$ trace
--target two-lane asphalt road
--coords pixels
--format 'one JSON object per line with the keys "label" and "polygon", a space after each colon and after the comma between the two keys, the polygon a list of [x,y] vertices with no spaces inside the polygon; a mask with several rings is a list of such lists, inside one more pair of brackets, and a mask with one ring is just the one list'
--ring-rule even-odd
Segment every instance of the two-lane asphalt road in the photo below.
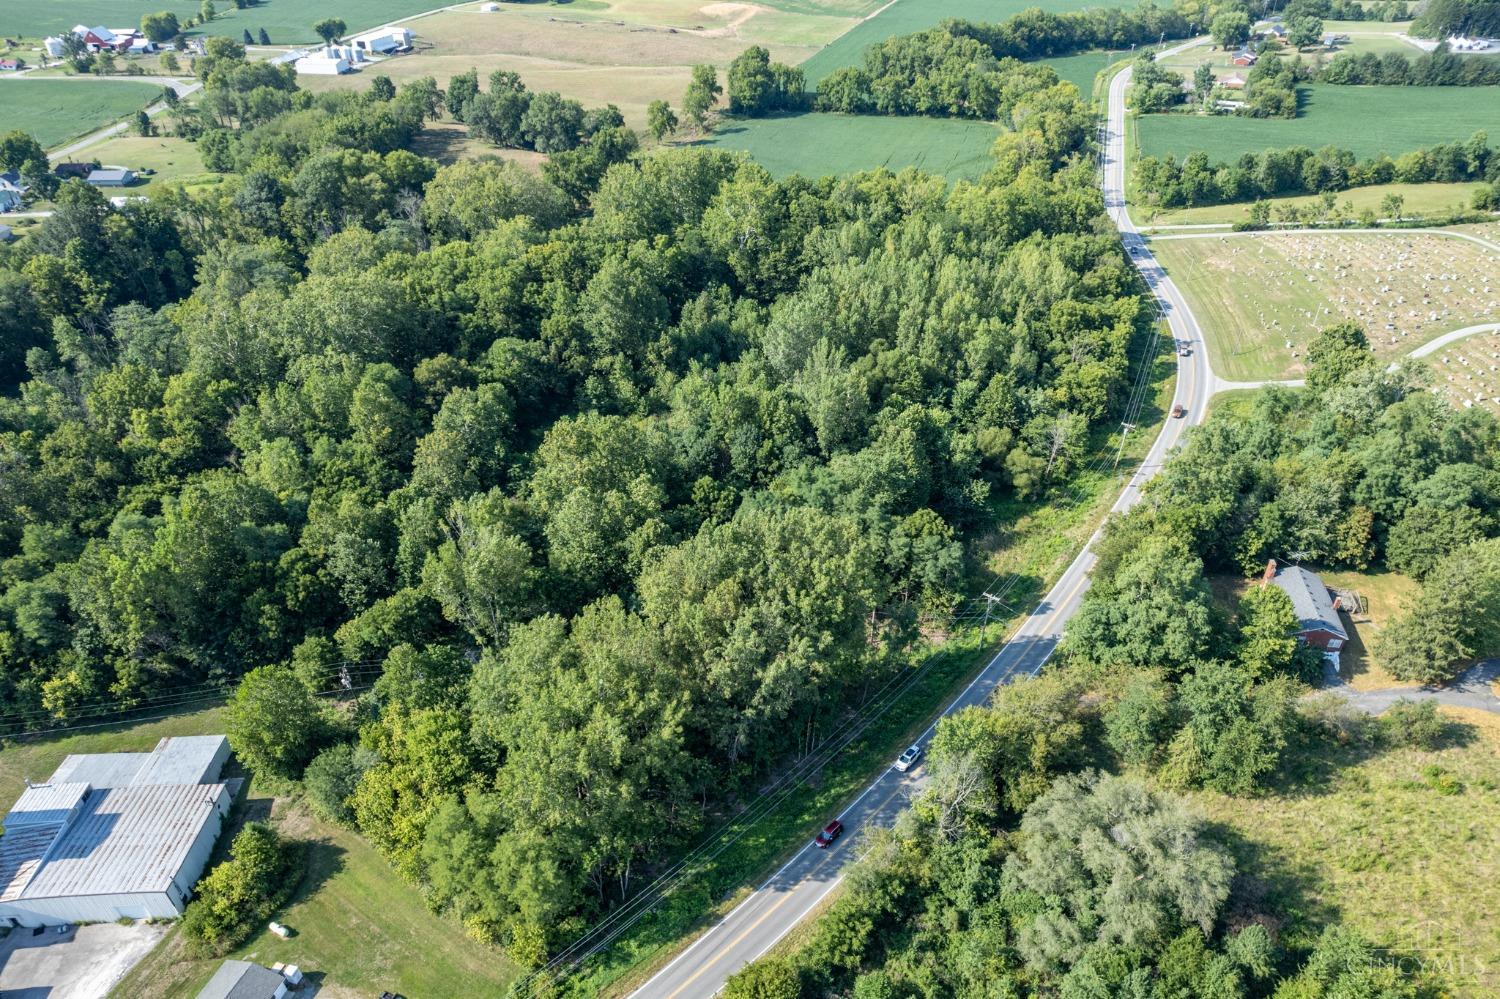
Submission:
{"label": "two-lane asphalt road", "polygon": [[[923,767],[904,774],[891,766],[838,816],[846,827],[846,835],[824,850],[811,843],[816,829],[807,829],[808,843],[754,893],[662,969],[632,995],[640,999],[707,999],[719,992],[728,977],[771,948],[824,901],[841,880],[846,865],[860,854],[862,833],[873,827],[888,827],[925,782]],[[1103,185],[1107,209],[1120,231],[1128,253],[1157,297],[1178,345],[1189,351],[1178,359],[1178,379],[1173,403],[1184,406],[1185,417],[1168,419],[1145,460],[1126,485],[1112,509],[1121,512],[1138,501],[1140,486],[1161,466],[1188,426],[1202,421],[1215,383],[1199,329],[1180,294],[1153,258],[1124,210],[1124,97],[1131,73],[1129,68],[1115,77],[1110,90],[1104,146]],[[1017,676],[1035,674],[1051,656],[1087,588],[1094,560],[1092,539],[1014,635],[967,688],[945,709],[944,715],[987,701],[995,688]],[[921,738],[924,744],[932,733],[931,727]]]}

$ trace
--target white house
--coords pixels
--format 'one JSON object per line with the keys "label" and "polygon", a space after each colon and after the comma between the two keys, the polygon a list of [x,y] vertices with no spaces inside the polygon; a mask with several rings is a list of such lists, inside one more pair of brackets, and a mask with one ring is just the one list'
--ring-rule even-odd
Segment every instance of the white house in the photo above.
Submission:
{"label": "white house", "polygon": [[390,54],[411,49],[413,36],[409,29],[402,27],[385,27],[354,36],[349,39],[350,44],[361,50],[379,54]]}
{"label": "white house", "polygon": [[152,752],[68,755],[47,784],[29,784],[4,819],[5,835],[0,840],[0,924],[30,927],[127,918],[173,918],[180,915],[211,854],[238,785],[218,781],[230,749],[224,736],[163,738]]}
{"label": "white house", "polygon": [[335,48],[331,47],[320,49],[299,58],[293,64],[298,75],[341,75],[352,71],[349,61]]}

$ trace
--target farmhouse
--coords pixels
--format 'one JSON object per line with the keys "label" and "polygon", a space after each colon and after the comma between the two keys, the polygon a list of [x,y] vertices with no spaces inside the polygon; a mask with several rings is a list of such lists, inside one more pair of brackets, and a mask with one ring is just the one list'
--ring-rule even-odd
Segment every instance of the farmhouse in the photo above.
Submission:
{"label": "farmhouse", "polygon": [[1242,75],[1237,73],[1225,76],[1219,80],[1219,84],[1227,89],[1241,90],[1245,88],[1247,84],[1246,78]]}
{"label": "farmhouse", "polygon": [[20,60],[11,58],[0,59],[0,71],[15,71],[21,69],[23,64]]}
{"label": "farmhouse", "polygon": [[282,974],[257,964],[241,960],[225,960],[195,999],[283,999],[288,990],[288,983]]}
{"label": "farmhouse", "polygon": [[120,167],[103,167],[91,171],[85,179],[88,184],[98,187],[124,187],[136,181],[136,174],[131,169]]}
{"label": "farmhouse", "polygon": [[47,784],[29,784],[4,819],[5,835],[0,840],[0,925],[38,926],[129,918],[174,918],[180,914],[211,853],[238,784],[218,781],[230,749],[224,736],[163,738],[152,752],[68,755]]}
{"label": "farmhouse", "polygon": [[1338,652],[1348,640],[1348,635],[1339,618],[1337,601],[1317,575],[1299,566],[1278,567],[1275,559],[1268,561],[1262,583],[1273,583],[1288,595],[1299,620],[1298,638],[1308,644],[1330,652]]}
{"label": "farmhouse", "polygon": [[349,40],[350,44],[360,50],[378,54],[389,54],[409,50],[412,46],[412,31],[403,27],[386,27],[354,36]]}
{"label": "farmhouse", "polygon": [[1258,56],[1247,49],[1240,49],[1234,53],[1230,60],[1232,64],[1239,67],[1250,67],[1255,65],[1258,60]]}

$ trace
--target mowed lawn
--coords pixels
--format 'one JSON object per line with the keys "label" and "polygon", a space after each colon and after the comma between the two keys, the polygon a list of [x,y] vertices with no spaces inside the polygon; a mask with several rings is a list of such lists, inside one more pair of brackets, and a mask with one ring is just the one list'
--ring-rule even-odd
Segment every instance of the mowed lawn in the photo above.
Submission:
{"label": "mowed lawn", "polygon": [[909,166],[954,179],[976,179],[991,166],[989,150],[1001,130],[993,124],[949,119],[809,113],[775,118],[723,121],[716,133],[700,141],[718,148],[747,151],[777,177],[797,173],[812,177],[886,167],[896,172]]}
{"label": "mowed lawn", "polygon": [[1300,377],[1307,347],[1318,330],[1348,319],[1362,324],[1378,356],[1393,359],[1444,333],[1470,325],[1500,320],[1500,252],[1460,238],[1392,229],[1382,233],[1262,233],[1189,238],[1153,237],[1152,252],[1182,290],[1204,330],[1215,374],[1234,381]]}
{"label": "mowed lawn", "polygon": [[1099,5],[1088,0],[895,0],[849,31],[802,64],[809,85],[814,86],[825,76],[841,67],[860,64],[865,48],[891,37],[921,31],[934,26],[944,19],[955,18],[994,23],[1002,22],[1028,8],[1038,7],[1055,12],[1073,11]]}
{"label": "mowed lawn", "polygon": [[1140,117],[1137,132],[1141,155],[1184,157],[1202,149],[1213,162],[1234,160],[1244,153],[1298,145],[1316,148],[1331,145],[1349,149],[1363,159],[1383,152],[1394,155],[1443,142],[1464,140],[1480,129],[1500,136],[1500,87],[1410,87],[1313,85],[1301,88],[1305,103],[1296,119],[1258,119],[1229,115],[1155,114]]}
{"label": "mowed lawn", "polygon": [[153,84],[112,80],[30,79],[0,80],[0,134],[15,129],[30,133],[45,147],[51,147],[99,128],[147,106],[160,97],[163,87]]}
{"label": "mowed lawn", "polygon": [[[318,40],[311,25],[325,17],[342,17],[351,33],[445,5],[439,0],[315,0],[262,0],[253,7],[238,10],[230,0],[217,3],[218,17],[196,33],[239,37],[247,27],[253,35],[264,27],[275,45]],[[5,0],[0,3],[0,35],[38,38],[68,30],[77,23],[110,27],[134,27],[144,14],[170,9],[182,19],[199,14],[200,3],[173,0]]]}
{"label": "mowed lawn", "polygon": [[[1335,920],[1351,925],[1415,969],[1422,963],[1442,976],[1455,998],[1474,999],[1500,994],[1500,763],[1500,719],[1484,712],[1441,708],[1459,729],[1447,747],[1436,751],[1406,750],[1374,751],[1321,738],[1300,762],[1300,775],[1272,793],[1256,798],[1228,797],[1210,792],[1193,793],[1190,800],[1224,832],[1244,877],[1265,895],[1261,908],[1285,919],[1279,931],[1297,945],[1309,945],[1322,924]],[[1444,776],[1456,781],[1455,794],[1438,790]]]}
{"label": "mowed lawn", "polygon": [[[277,961],[295,963],[321,983],[324,996],[374,996],[387,989],[413,997],[452,999],[503,994],[517,971],[502,952],[470,940],[456,921],[431,915],[417,890],[399,880],[382,858],[356,834],[314,819],[300,800],[267,794],[253,780],[236,815],[269,820],[289,836],[308,843],[306,875],[291,904],[276,917],[296,931],[285,942],[263,931],[232,955],[270,964]],[[224,732],[223,709],[215,707],[155,721],[116,725],[64,736],[10,744],[0,751],[0,810],[8,809],[23,790],[25,779],[46,780],[68,753],[149,751],[162,736],[215,734]],[[112,992],[120,998],[192,999],[216,969],[220,960],[190,958],[175,928]]]}

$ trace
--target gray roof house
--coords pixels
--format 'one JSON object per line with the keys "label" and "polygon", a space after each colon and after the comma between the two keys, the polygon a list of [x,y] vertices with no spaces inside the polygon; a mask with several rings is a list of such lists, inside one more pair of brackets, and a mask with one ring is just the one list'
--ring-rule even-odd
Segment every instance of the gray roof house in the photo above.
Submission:
{"label": "gray roof house", "polygon": [[1309,644],[1333,652],[1340,650],[1349,638],[1339,616],[1337,602],[1321,579],[1314,573],[1300,566],[1278,567],[1272,559],[1267,566],[1264,581],[1273,583],[1288,595],[1299,620],[1298,637]]}
{"label": "gray roof house", "polygon": [[29,927],[126,918],[173,918],[181,914],[194,884],[202,873],[237,789],[218,780],[230,750],[224,736],[163,738],[152,752],[68,755],[48,783],[29,785],[4,818],[5,834],[0,839],[0,925]]}
{"label": "gray roof house", "polygon": [[0,212],[18,211],[22,206],[23,196],[26,190],[25,186],[21,184],[19,175],[14,171],[0,173]]}
{"label": "gray roof house", "polygon": [[134,171],[121,167],[104,167],[91,171],[86,178],[86,182],[92,185],[102,187],[120,187],[127,186],[137,180]]}
{"label": "gray roof house", "polygon": [[195,999],[283,999],[288,990],[286,981],[281,974],[257,964],[241,960],[225,960]]}

